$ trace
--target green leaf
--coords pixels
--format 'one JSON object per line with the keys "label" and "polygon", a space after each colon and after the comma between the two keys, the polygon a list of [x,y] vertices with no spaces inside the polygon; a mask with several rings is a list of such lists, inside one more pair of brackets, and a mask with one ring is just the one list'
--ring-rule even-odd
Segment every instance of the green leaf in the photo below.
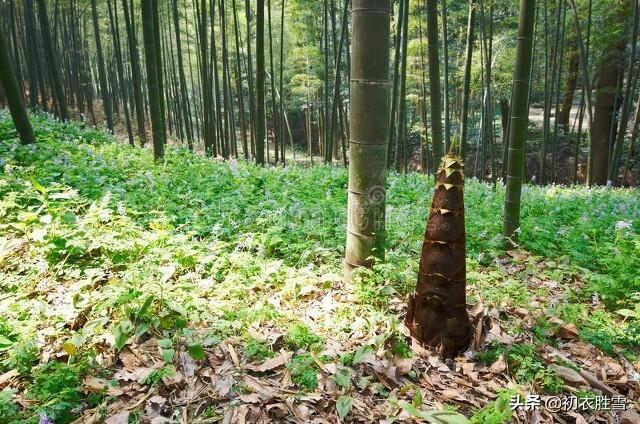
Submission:
{"label": "green leaf", "polygon": [[418,408],[422,405],[423,401],[422,391],[418,388],[416,387],[415,393],[412,399],[412,405]]}
{"label": "green leaf", "polygon": [[154,295],[149,295],[145,300],[142,306],[138,312],[136,317],[141,317],[145,315],[146,314],[154,299]]}
{"label": "green leaf", "polygon": [[119,351],[126,345],[131,334],[134,328],[132,323],[128,320],[124,320],[115,327],[113,331],[114,339],[115,342],[114,347]]}
{"label": "green leaf", "polygon": [[373,351],[372,347],[368,345],[365,345],[356,350],[353,357],[353,362],[351,362],[355,365],[360,363],[366,359],[366,357],[370,355]]}
{"label": "green leaf", "polygon": [[140,323],[136,326],[135,337],[139,337],[146,333],[149,329],[150,328],[150,324],[146,322],[141,322],[143,323]]}
{"label": "green leaf", "polygon": [[406,402],[399,402],[398,404],[403,410],[417,418],[424,418],[423,416],[424,412],[418,409],[414,406],[413,405]]}
{"label": "green leaf", "polygon": [[204,339],[202,343],[204,347],[210,347],[216,345],[220,342],[221,338],[215,335],[209,335],[204,338]]}
{"label": "green leaf", "polygon": [[204,360],[205,356],[204,348],[203,348],[202,344],[198,343],[188,344],[188,352],[191,357],[196,360]]}
{"label": "green leaf", "polygon": [[637,312],[629,309],[620,309],[615,311],[618,314],[626,318],[635,317],[637,316]]}
{"label": "green leaf", "polygon": [[165,363],[172,363],[175,354],[175,350],[171,348],[167,348],[169,349],[162,349],[162,356]]}
{"label": "green leaf", "polygon": [[30,181],[32,186],[39,192],[42,194],[46,194],[47,192],[46,188],[42,185],[33,177],[29,178]]}
{"label": "green leaf", "polygon": [[336,404],[336,411],[341,420],[343,420],[352,408],[353,399],[347,395],[342,395],[337,399]]}
{"label": "green leaf", "polygon": [[2,335],[0,335],[0,348],[11,346],[13,343],[13,341]]}
{"label": "green leaf", "polygon": [[347,388],[351,386],[351,373],[349,369],[347,368],[341,368],[334,376],[333,374],[332,378],[340,387]]}
{"label": "green leaf", "polygon": [[173,340],[171,339],[159,339],[157,342],[160,347],[163,348],[168,349],[172,347],[173,345]]}

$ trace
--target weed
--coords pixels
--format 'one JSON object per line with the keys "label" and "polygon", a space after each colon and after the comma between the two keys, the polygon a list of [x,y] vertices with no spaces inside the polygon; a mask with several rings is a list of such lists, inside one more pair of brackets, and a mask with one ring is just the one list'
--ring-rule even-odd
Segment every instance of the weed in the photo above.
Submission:
{"label": "weed", "polygon": [[312,356],[308,354],[295,355],[287,365],[287,367],[291,374],[292,381],[305,390],[314,390],[317,386],[317,374],[318,368]]}
{"label": "weed", "polygon": [[545,390],[550,393],[559,393],[563,387],[564,383],[556,374],[545,367],[535,353],[535,348],[533,345],[519,344],[515,344],[506,349],[507,360],[518,383],[537,383]]}
{"label": "weed", "polygon": [[15,344],[10,348],[8,358],[3,361],[3,366],[7,369],[16,369],[21,374],[26,374],[30,373],[31,369],[37,362],[39,358],[39,350],[34,341],[32,340],[26,340],[28,341],[19,342]]}
{"label": "weed", "polygon": [[167,364],[160,368],[154,370],[145,378],[140,383],[151,386],[156,386],[161,382],[164,377],[172,377],[175,373],[175,369],[172,364]]}
{"label": "weed", "polygon": [[0,417],[1,417],[8,422],[10,420],[17,419],[19,411],[18,406],[13,402],[12,398],[15,393],[16,392],[12,390],[5,389],[0,392]]}
{"label": "weed", "polygon": [[497,400],[474,413],[470,420],[472,424],[503,424],[508,423],[513,414],[513,410],[511,409],[509,404],[511,397],[518,393],[514,390],[507,390],[498,391]]}
{"label": "weed", "polygon": [[497,361],[501,353],[503,353],[506,349],[499,345],[493,344],[489,344],[485,350],[480,350],[475,353],[475,357],[477,361],[486,365],[490,365]]}
{"label": "weed", "polygon": [[285,336],[284,340],[287,345],[292,349],[303,349],[307,350],[314,347],[316,345],[321,341],[321,338],[310,331],[308,327],[303,324],[294,324],[289,330]]}
{"label": "weed", "polygon": [[91,406],[96,406],[101,396],[96,394],[84,399],[80,389],[82,378],[89,370],[84,362],[78,365],[55,362],[49,362],[36,368],[33,374],[33,381],[26,391],[28,398],[38,401],[44,405],[40,410],[55,422],[67,423],[71,421],[76,415],[76,409],[83,401],[87,401]]}
{"label": "weed", "polygon": [[265,359],[270,358],[275,356],[275,354],[266,343],[259,341],[255,339],[251,339],[245,346],[244,351],[246,356],[252,359],[260,361]]}
{"label": "weed", "polygon": [[398,356],[402,358],[407,358],[411,357],[411,349],[407,342],[405,338],[393,338],[391,346],[391,353]]}

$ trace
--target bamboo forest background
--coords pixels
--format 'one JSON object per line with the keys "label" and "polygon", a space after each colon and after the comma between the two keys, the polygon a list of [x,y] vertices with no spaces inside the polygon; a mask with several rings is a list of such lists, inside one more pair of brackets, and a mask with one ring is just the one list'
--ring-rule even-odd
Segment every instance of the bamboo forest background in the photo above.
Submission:
{"label": "bamboo forest background", "polygon": [[[14,68],[28,106],[50,112],[63,120],[71,117],[99,127],[105,127],[133,145],[154,144],[156,158],[162,157],[166,142],[227,159],[238,158],[283,165],[291,162],[348,164],[350,44],[350,2],[338,0],[169,0],[157,2],[128,0],[3,0],[0,4],[0,24],[10,46]],[[632,0],[539,0],[535,19],[529,126],[526,145],[525,180],[540,183],[584,183],[588,177],[592,184],[637,185],[639,157],[636,142],[640,117],[637,50],[638,8]],[[391,95],[388,168],[432,172],[443,147],[434,149],[429,128],[432,101],[438,101],[444,124],[444,145],[458,138],[468,175],[495,182],[504,179],[507,153],[505,140],[508,128],[518,21],[518,3],[514,0],[439,1],[440,76],[444,94],[440,100],[430,98],[425,0],[394,1],[390,45]],[[150,26],[158,57],[145,57],[145,20],[157,20],[158,26]],[[257,38],[259,18],[264,18],[264,37]],[[256,63],[257,49],[264,48],[265,63]],[[258,78],[265,78],[265,92],[256,90]],[[152,131],[153,108],[159,110],[159,120]],[[159,92],[149,92],[151,74]],[[469,100],[465,101],[465,81],[469,88]],[[4,94],[0,96],[0,107],[5,105]]]}

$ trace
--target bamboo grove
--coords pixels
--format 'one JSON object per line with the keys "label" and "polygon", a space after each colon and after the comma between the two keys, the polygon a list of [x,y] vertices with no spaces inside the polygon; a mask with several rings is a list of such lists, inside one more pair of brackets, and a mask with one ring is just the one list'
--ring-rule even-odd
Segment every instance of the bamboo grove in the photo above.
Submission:
{"label": "bamboo grove", "polygon": [[[53,113],[62,120],[79,119],[115,133],[132,145],[152,144],[156,159],[161,160],[167,142],[223,159],[242,158],[264,164],[285,164],[289,161],[348,165],[350,154],[350,87],[353,26],[352,2],[348,0],[55,0],[5,0],[0,5],[0,21],[4,46],[3,72],[10,65],[19,89],[0,93],[0,107],[16,102],[16,95],[29,108]],[[519,10],[516,0],[392,0],[390,34],[387,44],[390,76],[386,154],[386,166],[399,172],[413,170],[434,173],[453,139],[457,139],[467,175],[493,182],[506,181],[508,169],[510,117],[513,112],[513,78]],[[638,182],[639,83],[638,0],[539,0],[534,10],[530,84],[525,112],[530,111],[522,160],[523,180],[536,183],[584,183],[598,185],[634,185]]]}

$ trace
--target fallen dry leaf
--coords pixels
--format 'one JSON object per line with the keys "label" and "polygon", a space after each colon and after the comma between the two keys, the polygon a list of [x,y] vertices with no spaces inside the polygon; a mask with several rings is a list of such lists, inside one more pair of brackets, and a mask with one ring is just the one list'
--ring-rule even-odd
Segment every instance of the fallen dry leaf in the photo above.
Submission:
{"label": "fallen dry leaf", "polygon": [[0,375],[0,388],[2,388],[8,384],[12,379],[18,376],[19,376],[19,372],[15,369],[13,369],[9,371]]}
{"label": "fallen dry leaf", "polygon": [[575,412],[569,412],[566,414],[574,418],[575,418],[575,424],[588,424],[587,420],[580,414]]}
{"label": "fallen dry leaf", "polygon": [[105,420],[103,424],[128,424],[129,420],[129,415],[131,414],[127,411],[125,411],[117,414],[113,415]]}
{"label": "fallen dry leaf", "polygon": [[258,380],[250,376],[244,375],[243,382],[247,389],[259,394],[265,402],[274,398],[278,395],[277,391],[260,383]]}
{"label": "fallen dry leaf", "polygon": [[94,377],[89,376],[84,379],[83,384],[83,390],[98,393],[105,393],[111,396],[119,396],[125,393],[118,385],[109,384],[109,382],[105,379]]}
{"label": "fallen dry leaf", "polygon": [[495,362],[489,367],[489,371],[493,373],[501,373],[505,371],[507,367],[506,361],[505,360],[504,355],[501,354]]}
{"label": "fallen dry leaf", "polygon": [[403,358],[395,356],[394,359],[394,364],[399,375],[404,375],[408,374],[411,370],[417,359],[417,358],[413,357],[409,358]]}
{"label": "fallen dry leaf", "polygon": [[161,367],[159,366],[155,367],[140,367],[132,369],[127,369],[125,368],[116,372],[114,375],[114,379],[121,381],[135,381],[140,382],[145,380],[152,372]]}
{"label": "fallen dry leaf", "polygon": [[575,324],[569,323],[560,326],[556,332],[556,336],[564,340],[570,340],[575,339],[578,335],[578,330]]}
{"label": "fallen dry leaf", "polygon": [[257,372],[265,372],[279,367],[285,365],[285,359],[279,355],[275,357],[265,361],[260,364],[249,364],[244,367],[246,369]]}
{"label": "fallen dry leaf", "polygon": [[576,371],[570,368],[554,364],[549,364],[548,369],[554,372],[568,385],[576,388],[585,387],[589,387],[589,383]]}
{"label": "fallen dry leaf", "polygon": [[628,409],[628,410],[621,412],[619,416],[619,424],[640,424],[640,415],[633,409]]}

